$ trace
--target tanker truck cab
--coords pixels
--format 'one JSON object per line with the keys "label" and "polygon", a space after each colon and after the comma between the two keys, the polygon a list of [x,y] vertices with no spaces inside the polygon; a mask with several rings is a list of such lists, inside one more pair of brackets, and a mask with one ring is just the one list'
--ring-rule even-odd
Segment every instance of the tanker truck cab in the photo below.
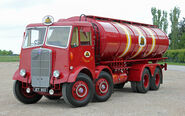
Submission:
{"label": "tanker truck cab", "polygon": [[[95,72],[94,46],[92,32],[92,27],[91,23],[85,22],[59,22],[53,23],[49,16],[45,20],[45,24],[31,24],[27,26],[22,46],[20,57],[20,63],[19,68],[14,75],[13,79],[16,80],[14,86],[14,94],[19,101],[26,104],[30,103],[34,103],[40,100],[43,95],[49,99],[59,99],[63,94],[64,100],[75,106],[82,106],[87,104],[92,98],[94,94],[93,81],[93,71]],[[72,93],[68,93],[69,89],[71,89]],[[68,83],[73,83],[74,87]],[[77,79],[78,81],[74,83]],[[80,101],[83,103],[78,103]],[[72,99],[70,98],[72,95]],[[46,23],[49,22],[50,24]]]}

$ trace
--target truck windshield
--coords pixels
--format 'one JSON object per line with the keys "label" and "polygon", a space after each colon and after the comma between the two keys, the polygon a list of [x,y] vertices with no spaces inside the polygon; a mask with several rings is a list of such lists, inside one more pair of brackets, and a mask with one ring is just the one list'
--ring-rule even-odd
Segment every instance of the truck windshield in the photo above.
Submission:
{"label": "truck windshield", "polygon": [[31,47],[38,46],[42,45],[43,43],[46,30],[46,27],[32,27],[34,28],[29,28],[26,30],[26,34],[23,45],[23,48]]}
{"label": "truck windshield", "polygon": [[71,31],[71,27],[70,26],[67,26],[63,27],[50,27],[48,31],[46,45],[59,47],[64,48],[66,48],[68,45],[68,43]]}

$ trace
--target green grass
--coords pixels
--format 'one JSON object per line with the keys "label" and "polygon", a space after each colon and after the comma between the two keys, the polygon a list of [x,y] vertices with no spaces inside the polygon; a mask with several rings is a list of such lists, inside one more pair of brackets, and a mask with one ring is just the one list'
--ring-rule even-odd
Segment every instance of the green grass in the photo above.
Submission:
{"label": "green grass", "polygon": [[[185,66],[185,63],[172,62],[166,62],[168,65],[178,65]],[[159,64],[164,64],[165,62],[159,62]]]}
{"label": "green grass", "polygon": [[185,66],[185,63],[181,63],[171,62],[167,62],[168,65],[178,65]]}
{"label": "green grass", "polygon": [[0,62],[18,62],[19,60],[19,56],[0,56]]}

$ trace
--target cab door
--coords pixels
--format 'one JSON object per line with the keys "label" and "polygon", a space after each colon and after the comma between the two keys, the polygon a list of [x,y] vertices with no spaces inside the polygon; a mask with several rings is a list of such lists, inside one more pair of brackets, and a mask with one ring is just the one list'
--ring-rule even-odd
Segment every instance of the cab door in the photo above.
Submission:
{"label": "cab door", "polygon": [[92,33],[92,29],[91,31],[92,28],[88,27],[81,27],[79,28],[80,42],[80,51],[81,57],[80,59],[81,65],[88,67],[89,69],[93,69],[93,71],[95,67],[95,63],[94,50],[94,45]]}
{"label": "cab door", "polygon": [[75,68],[75,67],[82,66],[87,67],[89,70],[94,71],[95,71],[95,67],[94,50],[94,42],[91,40],[93,40],[92,35],[92,27],[84,26],[80,26],[78,27],[74,27],[73,30],[73,34],[71,40],[70,58],[71,60],[70,64]]}

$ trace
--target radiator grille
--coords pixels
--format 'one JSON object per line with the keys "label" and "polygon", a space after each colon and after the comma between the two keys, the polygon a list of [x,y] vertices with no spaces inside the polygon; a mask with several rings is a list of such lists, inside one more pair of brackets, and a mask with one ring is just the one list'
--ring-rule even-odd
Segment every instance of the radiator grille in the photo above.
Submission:
{"label": "radiator grille", "polygon": [[51,69],[52,53],[50,49],[42,48],[36,48],[38,49],[33,49],[31,53],[31,76],[32,86],[35,87],[48,87],[50,86],[49,81],[50,83]]}

